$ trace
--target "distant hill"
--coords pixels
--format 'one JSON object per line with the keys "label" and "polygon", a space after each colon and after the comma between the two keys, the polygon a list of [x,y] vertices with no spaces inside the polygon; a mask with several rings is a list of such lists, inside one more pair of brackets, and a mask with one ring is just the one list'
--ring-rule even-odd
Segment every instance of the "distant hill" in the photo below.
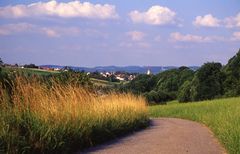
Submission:
{"label": "distant hill", "polygon": [[[142,73],[140,74],[146,73],[149,68],[153,74],[156,74],[163,71],[173,69],[179,67],[173,66],[122,66],[124,67],[118,66],[106,66],[88,67],[84,67],[68,66],[69,67],[74,70],[78,71],[93,72],[97,72],[95,71],[102,72],[113,72],[122,71],[132,73]],[[41,65],[40,67],[57,68],[62,68],[66,66],[56,65]],[[200,67],[196,66],[189,66],[192,70],[196,70]]]}

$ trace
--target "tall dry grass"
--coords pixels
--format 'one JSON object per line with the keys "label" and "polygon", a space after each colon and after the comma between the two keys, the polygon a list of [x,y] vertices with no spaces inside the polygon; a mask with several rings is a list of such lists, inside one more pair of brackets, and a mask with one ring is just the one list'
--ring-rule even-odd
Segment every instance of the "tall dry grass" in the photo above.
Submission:
{"label": "tall dry grass", "polygon": [[[2,95],[0,105],[1,110],[0,117],[0,149],[4,152],[14,153],[25,152],[29,153],[36,152],[44,153],[45,152],[70,152],[76,149],[82,149],[85,147],[91,146],[106,140],[147,125],[148,121],[148,113],[145,101],[142,97],[137,97],[130,94],[120,94],[114,93],[104,96],[100,96],[76,85],[62,85],[55,83],[50,87],[34,79],[26,80],[25,78],[17,77],[13,87],[12,102],[8,102],[4,95]],[[0,94],[5,94],[2,89]]]}

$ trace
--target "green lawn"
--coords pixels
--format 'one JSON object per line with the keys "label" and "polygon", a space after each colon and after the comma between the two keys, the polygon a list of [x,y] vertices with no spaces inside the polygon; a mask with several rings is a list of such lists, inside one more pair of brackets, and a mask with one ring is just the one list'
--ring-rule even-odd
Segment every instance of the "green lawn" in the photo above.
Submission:
{"label": "green lawn", "polygon": [[150,115],[152,117],[173,117],[178,118],[187,119],[199,122],[204,124],[210,128],[219,140],[225,147],[230,154],[240,154],[240,97],[236,98],[220,99],[209,101],[205,101],[194,103],[182,103],[184,104],[173,102],[166,105],[161,105],[153,106],[149,107]]}
{"label": "green lawn", "polygon": [[31,74],[40,75],[48,75],[58,73],[60,72],[55,71],[51,71],[39,69],[27,68],[17,68],[3,67],[3,71],[6,72],[12,72],[16,71],[21,72],[25,74],[29,74],[33,75]]}

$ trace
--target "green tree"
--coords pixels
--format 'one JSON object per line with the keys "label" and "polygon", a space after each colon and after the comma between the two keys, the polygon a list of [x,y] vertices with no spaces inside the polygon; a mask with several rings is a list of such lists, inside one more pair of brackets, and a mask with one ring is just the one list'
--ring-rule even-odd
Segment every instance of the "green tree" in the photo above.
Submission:
{"label": "green tree", "polygon": [[169,70],[161,73],[156,76],[158,76],[157,89],[166,92],[171,95],[174,100],[177,96],[177,94],[179,89],[185,81],[191,81],[194,75],[194,71],[188,68],[188,67],[183,66],[177,69]]}
{"label": "green tree", "polygon": [[238,52],[238,53],[228,61],[227,65],[223,69],[226,76],[226,78],[224,82],[224,92],[226,96],[236,96],[240,95],[240,48]]}
{"label": "green tree", "polygon": [[187,102],[191,101],[190,91],[191,87],[191,82],[189,81],[188,81],[184,82],[184,84],[179,88],[178,97],[178,101],[181,102]]}
{"label": "green tree", "polygon": [[25,63],[24,68],[37,68],[39,67],[34,64],[26,64]]}
{"label": "green tree", "polygon": [[133,80],[127,84],[125,85],[125,89],[130,90],[132,92],[136,94],[139,94],[151,91],[152,90],[153,90],[156,85],[156,76],[152,75],[140,74],[142,75],[139,75]]}
{"label": "green tree", "polygon": [[207,99],[212,99],[223,94],[223,83],[224,75],[221,71],[222,66],[220,63],[216,63],[212,62],[213,63],[205,63],[196,73],[193,79],[192,84],[190,91],[191,95],[191,99],[194,101],[206,100]]}

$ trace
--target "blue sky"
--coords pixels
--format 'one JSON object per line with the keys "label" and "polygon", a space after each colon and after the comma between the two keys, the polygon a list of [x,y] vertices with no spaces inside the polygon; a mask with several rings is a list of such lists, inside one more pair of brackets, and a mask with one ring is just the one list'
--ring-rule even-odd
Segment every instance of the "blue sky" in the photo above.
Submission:
{"label": "blue sky", "polygon": [[115,65],[120,66],[135,65],[146,66],[173,65],[177,66],[188,65],[201,65],[205,62],[217,61],[226,64],[227,60],[235,54],[240,47],[240,0],[213,0],[209,1],[205,0],[183,0],[179,1],[175,0],[145,0],[139,1],[135,0],[127,1],[106,0],[72,1],[40,1],[36,0],[20,1],[6,0],[8,1],[0,1],[0,57],[7,63],[13,63],[24,64],[28,63],[43,64],[52,64],[82,66],[96,66]]}

